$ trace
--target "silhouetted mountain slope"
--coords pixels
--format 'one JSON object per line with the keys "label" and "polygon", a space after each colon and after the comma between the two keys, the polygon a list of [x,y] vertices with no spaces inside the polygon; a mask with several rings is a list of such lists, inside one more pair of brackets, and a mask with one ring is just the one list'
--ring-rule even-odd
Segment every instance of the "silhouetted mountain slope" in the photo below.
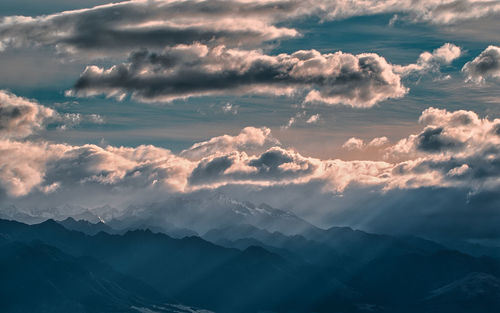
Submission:
{"label": "silhouetted mountain slope", "polygon": [[500,305],[500,280],[496,277],[490,274],[474,272],[459,279],[439,288],[432,290],[429,297],[425,301],[425,307],[428,312],[442,312],[444,308],[452,308],[457,312],[477,312],[490,313],[497,312]]}
{"label": "silhouetted mountain slope", "polygon": [[475,243],[471,243],[462,241],[452,241],[448,240],[443,242],[444,245],[450,248],[458,250],[464,253],[479,257],[482,256],[488,256],[500,259],[500,247],[484,245]]}
{"label": "silhouetted mountain slope", "polygon": [[[301,304],[313,303],[316,296],[316,290],[302,291],[303,286],[313,285],[325,291],[331,278],[325,279],[320,275],[311,275],[312,271],[304,268],[298,268],[277,255],[260,248],[252,247],[242,251],[220,247],[196,237],[188,237],[180,240],[171,238],[163,234],[155,234],[149,231],[132,231],[122,235],[112,235],[102,232],[94,236],[89,236],[79,232],[68,230],[56,222],[49,220],[43,223],[31,226],[15,222],[0,221],[0,232],[12,239],[24,241],[40,240],[64,249],[74,255],[90,256],[108,264],[120,272],[142,280],[163,293],[172,296],[181,302],[208,308],[223,312],[253,312],[257,309],[272,309],[279,305],[283,306],[282,300],[292,293],[297,292],[302,293]],[[295,305],[290,304],[287,308],[289,312]]]}
{"label": "silhouetted mountain slope", "polygon": [[[92,236],[69,230],[52,220],[33,226],[11,221],[0,220],[0,244],[8,244],[13,241],[24,242],[16,245],[30,246],[35,239],[55,247],[74,266],[67,269],[63,266],[51,266],[52,271],[43,271],[48,277],[40,277],[41,283],[53,282],[59,276],[63,285],[67,276],[78,277],[75,281],[82,293],[92,293],[97,287],[71,272],[86,271],[99,274],[102,267],[90,268],[90,264],[104,264],[109,271],[99,277],[125,290],[129,300],[145,299],[154,291],[142,293],[147,287],[135,292],[135,288],[145,283],[167,299],[175,299],[175,302],[209,309],[221,313],[246,312],[250,313],[261,312],[351,312],[356,313],[379,309],[391,313],[410,313],[424,312],[455,313],[454,309],[460,298],[461,286],[479,286],[470,301],[470,306],[484,295],[496,294],[496,277],[500,276],[500,264],[496,259],[484,257],[480,258],[449,250],[433,242],[411,237],[402,238],[369,234],[346,228],[338,228],[291,236],[259,229],[248,224],[209,231],[206,236],[219,241],[234,239],[242,245],[239,249],[225,248],[196,237],[177,239],[147,230],[130,231],[124,234],[110,234],[102,232]],[[19,263],[20,268],[31,268],[38,259],[51,264],[64,257],[57,256],[54,260],[34,253],[28,264]],[[63,304],[71,305],[70,310],[79,311],[73,296]],[[15,262],[16,253],[11,252],[4,258],[7,262]],[[48,294],[47,305],[59,309]],[[116,290],[112,289],[108,292],[121,301]],[[131,279],[138,280],[137,284],[130,287],[127,282]],[[488,276],[468,276],[472,272],[483,273]],[[490,287],[491,291],[482,294],[482,286]],[[489,301],[491,307],[500,308],[494,300]],[[7,277],[9,282],[15,282],[15,277]],[[108,305],[104,298],[99,305]],[[147,301],[139,307],[148,308]],[[36,288],[50,288],[42,285]]]}
{"label": "silhouetted mountain slope", "polygon": [[[477,258],[455,251],[442,250],[438,252],[429,254],[410,254],[398,256],[383,256],[369,263],[357,273],[350,283],[369,296],[369,300],[376,301],[382,304],[398,304],[403,305],[418,304],[420,300],[426,298],[429,292],[449,283],[462,278],[472,272],[483,272],[496,276],[500,275],[500,264],[497,260],[485,257]],[[380,288],[380,282],[384,282],[384,288]]]}
{"label": "silhouetted mountain slope", "polygon": [[167,300],[151,288],[137,280],[118,273],[106,265],[87,257],[83,258],[76,258],[68,255],[53,247],[37,242],[28,243],[12,242],[4,242],[0,247],[0,307],[0,312],[133,312],[131,306],[135,305],[145,307],[149,307]]}
{"label": "silhouetted mountain slope", "polygon": [[289,261],[294,262],[303,263],[305,259],[303,259],[296,254],[288,250],[267,245],[262,242],[252,238],[245,238],[239,239],[233,241],[225,239],[221,239],[213,243],[221,246],[229,248],[233,248],[241,250],[244,250],[250,247],[254,246],[263,248],[268,251],[281,256]]}

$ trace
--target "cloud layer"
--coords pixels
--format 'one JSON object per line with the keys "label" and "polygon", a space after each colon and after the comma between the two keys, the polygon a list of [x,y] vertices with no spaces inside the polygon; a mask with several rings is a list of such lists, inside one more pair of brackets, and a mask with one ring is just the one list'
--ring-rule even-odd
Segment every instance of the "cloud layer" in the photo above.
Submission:
{"label": "cloud layer", "polygon": [[212,48],[201,44],[183,45],[165,49],[162,53],[155,53],[145,50],[133,53],[127,62],[106,69],[95,66],[88,66],[68,95],[89,96],[100,94],[121,99],[130,93],[135,100],[150,102],[166,101],[204,95],[261,93],[277,95],[293,95],[306,91],[305,102],[319,102],[329,104],[345,104],[355,107],[370,107],[383,100],[402,97],[408,90],[402,83],[401,78],[410,73],[429,71],[430,68],[439,68],[439,64],[448,64],[460,55],[460,48],[451,44],[446,44],[432,53],[425,53],[421,55],[417,64],[402,66],[389,64],[385,58],[373,53],[365,53],[356,55],[340,52],[322,54],[315,50],[302,50],[291,54],[267,55],[258,50],[246,50],[232,49],[221,46]]}
{"label": "cloud layer", "polygon": [[[385,161],[362,160],[350,161],[335,159],[324,160],[305,156],[291,148],[284,147],[272,136],[269,128],[246,127],[237,135],[223,135],[196,144],[178,154],[155,146],[122,147],[87,145],[78,146],[30,140],[21,140],[10,137],[0,140],[0,188],[14,198],[36,192],[49,193],[80,188],[84,186],[97,186],[118,192],[156,190],[161,192],[186,193],[201,189],[212,189],[228,185],[243,185],[264,187],[317,184],[326,192],[341,192],[350,186],[371,186],[388,190],[427,187],[427,186],[468,188],[472,190],[493,190],[500,185],[500,119],[480,118],[475,112],[462,110],[453,112],[432,108],[423,111],[419,120],[423,127],[421,131],[392,144],[384,137],[375,138],[366,145],[361,139],[351,138],[344,146],[349,149],[379,149],[385,156]],[[33,128],[42,124],[36,118],[32,118],[30,123],[4,123],[12,129],[27,129],[24,134],[30,134]],[[23,104],[30,101],[5,93],[10,102]],[[30,113],[25,116],[38,116]]]}
{"label": "cloud layer", "polygon": [[259,44],[265,41],[297,36],[298,32],[292,29],[271,25],[276,16],[296,10],[297,3],[290,2],[276,3],[264,1],[222,1],[218,0],[200,1],[145,1],[139,0],[115,3],[79,10],[62,12],[46,16],[32,17],[15,16],[5,17],[0,24],[0,48],[27,46],[54,46],[59,52],[90,57],[106,57],[118,55],[140,48],[160,48],[197,42],[208,44],[222,44],[234,46]]}
{"label": "cloud layer", "polygon": [[338,0],[334,1],[318,0],[299,1],[295,0],[239,0],[233,1],[213,0],[195,1],[173,0],[153,1],[138,0],[114,3],[81,10],[67,11],[45,16],[32,17],[16,16],[5,17],[0,22],[0,50],[10,47],[27,46],[53,46],[62,52],[87,56],[107,57],[129,52],[138,48],[160,48],[197,42],[208,44],[223,44],[231,46],[254,45],[267,41],[298,36],[299,32],[292,28],[277,26],[282,22],[295,20],[313,16],[325,20],[343,19],[348,17],[386,13],[399,13],[407,20],[426,22],[436,24],[446,24],[498,14],[500,5],[497,1],[479,0],[431,0],[417,1],[405,0],[401,1],[385,0],[376,2],[364,0]]}

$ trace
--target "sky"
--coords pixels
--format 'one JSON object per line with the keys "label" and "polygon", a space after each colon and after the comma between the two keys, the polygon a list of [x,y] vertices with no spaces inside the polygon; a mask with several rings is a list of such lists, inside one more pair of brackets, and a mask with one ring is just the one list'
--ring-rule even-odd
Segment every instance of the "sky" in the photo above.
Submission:
{"label": "sky", "polygon": [[500,165],[500,0],[391,1],[343,0],[279,0],[121,1],[3,0],[0,4],[0,190],[0,206],[21,208],[54,207],[72,204],[86,207],[144,205],[172,196],[188,197],[199,192],[220,192],[243,201],[264,202],[281,209],[289,210],[321,227],[345,225],[377,232],[416,234],[429,237],[455,237],[466,240],[498,241]]}

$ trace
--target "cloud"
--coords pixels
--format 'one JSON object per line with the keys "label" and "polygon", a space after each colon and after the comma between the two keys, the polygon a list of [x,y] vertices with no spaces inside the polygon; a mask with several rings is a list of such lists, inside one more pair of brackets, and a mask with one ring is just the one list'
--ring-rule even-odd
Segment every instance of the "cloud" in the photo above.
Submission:
{"label": "cloud", "polygon": [[311,0],[307,1],[287,0],[266,1],[256,0],[248,1],[244,0],[226,1],[220,0],[190,1],[151,1],[138,0],[112,3],[91,8],[62,12],[34,17],[18,16],[4,17],[0,22],[0,48],[24,46],[51,46],[64,53],[98,57],[108,57],[117,55],[141,48],[160,48],[197,42],[208,44],[223,44],[231,46],[254,45],[267,41],[299,36],[299,32],[294,29],[276,25],[309,17],[318,17],[323,20],[345,19],[350,17],[386,13],[398,13],[399,19],[436,24],[451,24],[466,20],[479,18],[498,14],[500,7],[497,1],[479,0],[427,0],[415,2],[410,0],[397,1],[387,0],[374,2],[363,0],[350,1],[344,0],[331,1],[323,0]]}
{"label": "cloud", "polygon": [[[244,151],[251,144],[262,145],[270,135],[266,129],[261,129],[261,139],[257,134],[260,130],[253,128],[246,128],[237,136],[221,136],[195,145],[177,156],[168,150],[152,146],[140,146],[135,148],[87,145],[77,146],[44,142],[0,140],[0,186],[10,197],[21,197],[37,192],[66,193],[87,187],[96,186],[100,192],[110,192],[126,195],[131,192],[188,193],[201,189],[213,189],[227,185],[267,186],[304,184],[314,181],[322,181],[328,190],[342,190],[352,183],[367,184],[382,183],[386,178],[380,172],[389,173],[390,164],[383,162],[353,162],[337,160],[322,160],[303,156],[296,151],[278,146],[272,146],[261,153],[251,154]],[[201,159],[187,159],[187,155],[194,156]]]}
{"label": "cloud", "polygon": [[198,42],[209,44],[222,44],[235,46],[260,44],[260,42],[298,36],[297,30],[272,25],[274,16],[294,10],[296,3],[291,2],[275,3],[264,1],[221,1],[217,0],[201,1],[144,1],[138,0],[107,4],[88,9],[68,11],[39,17],[9,16],[0,21],[0,47],[39,46],[52,46],[62,53],[91,57],[108,57],[122,54],[138,48],[158,48]]}
{"label": "cloud", "polygon": [[78,96],[92,96],[101,94],[121,100],[130,94],[136,100],[146,102],[163,102],[192,97],[223,94],[250,94],[295,95],[306,92],[304,102],[318,102],[331,105],[342,104],[360,108],[372,106],[387,99],[402,97],[409,91],[400,80],[409,73],[425,72],[441,63],[451,62],[459,53],[459,47],[448,44],[436,50],[428,57],[420,57],[418,64],[403,66],[390,64],[382,57],[373,53],[364,53],[356,55],[340,52],[322,54],[315,50],[303,50],[290,54],[267,55],[258,50],[240,50],[219,46],[212,48],[202,44],[188,45],[166,48],[161,54],[144,50],[133,53],[127,62],[116,65],[106,69],[96,66],[88,66],[68,94]]}
{"label": "cloud", "polygon": [[293,125],[294,125],[297,119],[297,116],[294,116],[290,117],[290,118],[286,124],[281,126],[281,129],[285,129],[284,130],[288,129]]}
{"label": "cloud", "polygon": [[88,114],[72,113],[68,113],[60,114],[62,113],[57,113],[52,121],[59,124],[56,128],[63,130],[75,127],[83,123],[94,124],[105,124],[105,119],[101,115],[97,114]]}
{"label": "cloud", "polygon": [[222,106],[222,111],[227,114],[231,114],[235,115],[239,113],[238,112],[239,106],[238,105],[234,105],[228,102]]}
{"label": "cloud", "polygon": [[320,118],[320,114],[314,114],[307,118],[307,112],[305,111],[300,111],[302,112],[297,112],[294,116],[290,117],[286,124],[279,127],[283,130],[289,129],[291,127],[302,120],[306,124],[317,124]]}
{"label": "cloud", "polygon": [[150,146],[140,146],[136,148],[114,147],[107,147],[103,148],[93,145],[73,146],[65,144],[56,144],[43,142],[0,140],[0,185],[10,196],[25,196],[34,190],[51,191],[52,186],[57,186],[61,189],[68,190],[84,185],[99,185],[103,188],[109,187],[114,189],[118,188],[125,192],[129,189],[163,188],[165,190],[179,190],[185,187],[186,175],[192,166],[191,162],[185,159],[177,157],[168,150]]}
{"label": "cloud", "polygon": [[302,112],[297,112],[294,116],[290,117],[286,124],[281,126],[280,128],[284,130],[288,129],[298,122],[301,119],[306,115],[306,112],[304,111],[300,111]]}
{"label": "cloud", "polygon": [[57,113],[53,110],[39,104],[34,101],[19,97],[5,90],[0,90],[0,138],[23,138],[28,136],[38,130],[42,129],[47,122],[55,117]]}
{"label": "cloud", "polygon": [[341,192],[350,185],[367,185],[378,186],[386,190],[397,189],[410,189],[426,187],[442,187],[469,188],[473,190],[494,190],[500,185],[500,130],[500,119],[481,118],[474,112],[461,110],[452,112],[433,108],[429,108],[423,112],[419,120],[423,127],[421,131],[404,138],[392,145],[383,137],[375,138],[366,146],[362,140],[355,138],[348,140],[346,146],[355,149],[376,148],[385,150],[387,157],[386,162],[368,161],[347,161],[335,159],[323,160],[304,156],[291,149],[280,147],[274,147],[259,155],[252,155],[239,151],[234,151],[225,155],[209,156],[200,161],[190,177],[191,185],[216,186],[227,184],[255,184],[265,186],[285,184],[306,184],[315,181],[323,182],[325,190]]}
{"label": "cloud", "polygon": [[46,164],[63,151],[64,146],[55,145],[39,144],[12,141],[8,140],[0,140],[0,185],[2,189],[12,196],[20,196],[28,194],[35,188],[44,188],[44,179]]}
{"label": "cloud", "polygon": [[389,140],[387,137],[383,136],[384,137],[378,137],[373,139],[368,143],[368,147],[375,147],[375,148],[383,146],[389,144]]}
{"label": "cloud", "polygon": [[311,115],[307,120],[306,123],[309,124],[316,124],[320,119],[320,114],[313,114],[315,115]]}
{"label": "cloud", "polygon": [[351,151],[356,150],[363,151],[369,149],[377,151],[384,147],[388,147],[386,146],[389,145],[389,139],[385,136],[381,137],[373,138],[370,142],[366,143],[361,139],[360,138],[352,137],[347,140],[342,146],[342,148]]}
{"label": "cloud", "polygon": [[467,187],[473,189],[486,189],[491,190],[498,188],[500,168],[500,137],[497,131],[500,119],[493,119],[481,118],[474,112],[461,110],[453,112],[433,108],[429,108],[422,113],[420,121],[424,126],[423,131],[403,139],[387,149],[386,158],[396,160],[405,160],[395,164],[394,173],[398,173],[399,179],[392,182],[397,185],[402,183],[406,187],[437,186],[446,187],[453,186]]}
{"label": "cloud", "polygon": [[[56,194],[91,186],[103,191],[126,194],[131,192],[188,193],[202,189],[212,189],[234,185],[268,188],[275,186],[293,186],[313,184],[325,192],[340,193],[353,186],[370,186],[388,191],[394,189],[415,189],[427,187],[467,188],[474,192],[478,190],[496,190],[500,184],[500,119],[481,118],[475,112],[462,110],[452,112],[429,107],[422,114],[419,120],[423,129],[392,144],[384,137],[374,138],[366,144],[362,139],[350,138],[343,147],[350,149],[384,151],[385,161],[363,160],[354,161],[335,159],[322,159],[305,156],[291,148],[283,146],[273,137],[269,128],[246,127],[237,135],[223,135],[198,143],[177,154],[166,149],[153,146],[124,147],[59,144],[23,138],[7,137],[0,140],[0,188],[11,197],[22,197],[35,192]],[[45,124],[35,119],[22,118],[36,123],[5,123],[11,130],[27,128],[25,134],[30,134],[33,127],[39,128]],[[3,97],[16,105],[28,106],[31,118],[36,103],[4,92]]]}
{"label": "cloud", "polygon": [[411,18],[416,21],[425,21],[434,24],[453,24],[467,20],[490,16],[496,14],[500,11],[500,5],[498,2],[486,0],[451,0],[437,1],[430,0],[417,3],[410,1],[403,1],[409,8]]}
{"label": "cloud", "polygon": [[97,114],[59,113],[53,109],[40,104],[36,101],[17,96],[5,90],[0,90],[0,139],[13,138],[18,139],[27,137],[34,134],[43,129],[49,124],[63,130],[69,128],[74,127],[82,123],[101,124],[105,122],[103,117]]}
{"label": "cloud", "polygon": [[404,75],[409,75],[415,73],[421,74],[427,72],[439,72],[441,65],[448,65],[456,59],[461,56],[462,52],[461,48],[453,44],[449,43],[445,43],[444,45],[436,49],[431,53],[426,51],[426,52],[421,53],[417,61],[417,63],[404,66],[396,66],[396,72],[400,73]]}
{"label": "cloud", "polygon": [[[197,144],[177,156],[168,150],[152,146],[141,146],[134,148],[108,146],[104,148],[92,145],[75,146],[29,141],[20,142],[9,140],[0,141],[0,179],[2,188],[11,196],[24,196],[35,190],[55,192],[92,185],[125,193],[129,190],[154,190],[172,193],[187,193],[201,189],[212,189],[227,185],[242,185],[263,187],[301,185],[320,182],[326,192],[342,192],[350,186],[372,186],[387,189],[411,189],[432,186],[495,190],[500,182],[500,171],[499,154],[500,138],[498,131],[500,120],[479,119],[474,113],[466,111],[448,112],[444,110],[428,109],[421,116],[422,123],[431,123],[419,133],[412,135],[389,147],[386,151],[399,151],[402,145],[406,145],[406,159],[401,161],[347,161],[336,159],[323,160],[304,156],[293,150],[275,144],[261,153],[250,154],[245,150],[252,145],[262,146],[271,135],[267,129],[246,128],[238,136],[222,136]],[[428,127],[442,128],[437,137],[453,138],[455,145],[442,144],[442,138],[436,138],[439,148],[428,149],[422,142],[422,136],[427,133]]]}
{"label": "cloud", "polygon": [[452,112],[442,109],[433,108],[432,107],[423,111],[418,121],[425,127],[422,132],[410,136],[401,140],[388,150],[396,156],[403,156],[412,157],[417,156],[421,153],[430,154],[435,154],[454,155],[466,153],[476,153],[478,148],[494,143],[500,137],[496,135],[495,130],[499,122],[498,118],[492,121],[486,118],[482,119],[473,111],[460,110]]}
{"label": "cloud", "polygon": [[226,135],[214,137],[207,141],[197,143],[187,149],[182,151],[179,155],[192,159],[200,159],[207,156],[221,154],[225,154],[235,150],[249,149],[266,145],[274,145],[279,144],[279,141],[272,136],[270,128],[264,127],[260,128],[252,127],[245,127],[238,135],[234,136]]}
{"label": "cloud", "polygon": [[492,78],[496,79],[500,78],[500,47],[491,45],[481,52],[481,54],[471,61],[467,62],[463,67],[461,71],[465,73],[467,81],[471,81],[479,84],[485,82],[487,79]]}
{"label": "cloud", "polygon": [[362,139],[351,137],[342,145],[342,148],[349,150],[360,150],[364,147],[364,143]]}

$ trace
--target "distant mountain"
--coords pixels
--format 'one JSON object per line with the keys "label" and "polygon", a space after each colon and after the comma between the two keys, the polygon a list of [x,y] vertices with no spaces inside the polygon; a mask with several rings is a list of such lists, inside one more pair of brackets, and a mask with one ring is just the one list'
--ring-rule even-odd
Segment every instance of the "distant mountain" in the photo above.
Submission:
{"label": "distant mountain", "polygon": [[276,231],[272,233],[266,230],[247,224],[241,225],[234,225],[211,230],[206,233],[203,238],[219,245],[230,247],[244,248],[254,244],[293,260],[297,257],[306,262],[313,263],[317,263],[326,262],[338,265],[352,261],[345,256],[324,244],[307,239],[303,236],[297,235],[288,236]]}
{"label": "distant mountain", "polygon": [[33,216],[40,216],[44,218],[44,220],[48,219],[61,220],[71,217],[77,220],[84,220],[88,221],[92,223],[97,223],[102,221],[99,214],[88,208],[76,205],[66,204],[61,206],[45,208],[41,207],[36,207],[29,210],[29,214]]}
{"label": "distant mountain", "polygon": [[15,220],[30,224],[39,223],[48,219],[63,220],[70,217],[76,220],[85,220],[95,224],[103,220],[101,218],[97,213],[90,209],[79,206],[66,204],[62,206],[45,208],[38,207],[27,209],[19,208],[14,206],[0,207],[0,218],[11,220]]}
{"label": "distant mountain", "polygon": [[449,249],[435,242],[415,237],[400,237],[385,235],[373,234],[358,230],[354,230],[349,227],[332,227],[326,230],[315,228],[311,228],[302,233],[304,237],[310,240],[321,243],[340,253],[351,256],[359,262],[366,262],[381,257],[388,257],[404,255],[410,253],[432,253],[443,250]]}
{"label": "distant mountain", "polygon": [[102,231],[111,234],[116,233],[116,231],[108,225],[100,221],[96,223],[92,223],[88,221],[84,220],[76,220],[71,217],[67,217],[69,218],[58,222],[68,230],[73,230],[78,231],[84,233],[88,235],[94,235]]}
{"label": "distant mountain", "polygon": [[[334,264],[346,268],[345,264],[349,263],[352,268],[382,256],[392,255],[396,256],[411,253],[433,253],[447,248],[434,242],[414,237],[400,237],[372,234],[346,227],[335,227],[325,230],[314,227],[309,227],[300,235],[287,236],[279,232],[270,232],[251,225],[234,225],[211,230],[204,234],[203,238],[220,245],[231,247],[238,247],[235,243],[244,248],[244,242],[262,246],[270,251],[269,247],[283,249],[290,252],[308,262],[318,264]],[[273,251],[284,256],[283,251],[275,250]]]}
{"label": "distant mountain", "polygon": [[175,238],[181,238],[198,235],[196,232],[186,229],[176,227],[173,225],[163,221],[158,221],[154,219],[146,220],[139,220],[135,218],[131,219],[127,218],[119,219],[113,219],[105,223],[101,221],[93,223],[83,219],[77,220],[71,217],[69,217],[64,220],[57,222],[62,225],[67,229],[82,232],[88,235],[95,235],[100,232],[104,232],[110,234],[124,234],[129,231],[140,230],[149,230],[156,233],[163,233]]}
{"label": "distant mountain", "polygon": [[110,220],[107,224],[116,229],[115,233],[121,233],[123,234],[129,231],[140,230],[149,230],[156,233],[162,233],[167,235],[171,237],[180,239],[185,237],[196,236],[199,234],[192,230],[184,228],[177,227],[167,221],[151,217],[145,218],[130,217],[124,216],[126,217]]}
{"label": "distant mountain", "polygon": [[47,219],[46,217],[33,215],[23,210],[18,209],[16,206],[11,205],[9,206],[1,207],[0,210],[0,219],[10,220],[14,220],[19,221],[30,224],[38,223],[42,222]]}
{"label": "distant mountain", "polygon": [[[203,234],[212,229],[241,224],[248,224],[272,232],[277,231],[287,235],[298,234],[314,226],[290,212],[276,209],[264,204],[256,205],[249,202],[240,202],[220,194],[216,194],[206,197],[175,197],[163,202],[156,203],[143,207],[130,206],[124,212],[121,218],[116,219],[124,221],[128,224],[140,223],[154,226],[171,225],[181,229],[189,229],[199,234]],[[117,228],[114,220],[110,224]]]}
{"label": "distant mountain", "polygon": [[[295,235],[314,227],[314,226],[291,212],[277,209],[265,204],[256,205],[250,202],[237,201],[219,193],[207,195],[196,195],[173,197],[161,202],[157,202],[142,206],[130,206],[124,209],[117,209],[107,205],[91,209],[69,204],[57,207],[47,208],[36,208],[25,210],[13,207],[0,208],[0,218],[19,221],[31,224],[43,222],[48,219],[63,221],[69,218],[79,221],[85,221],[95,224],[104,223],[117,231],[123,233],[129,230],[148,229],[154,232],[161,232],[176,238],[181,238],[205,233],[209,230],[233,225],[246,224],[273,232],[277,231],[286,235]],[[66,226],[71,227],[69,221]]]}

